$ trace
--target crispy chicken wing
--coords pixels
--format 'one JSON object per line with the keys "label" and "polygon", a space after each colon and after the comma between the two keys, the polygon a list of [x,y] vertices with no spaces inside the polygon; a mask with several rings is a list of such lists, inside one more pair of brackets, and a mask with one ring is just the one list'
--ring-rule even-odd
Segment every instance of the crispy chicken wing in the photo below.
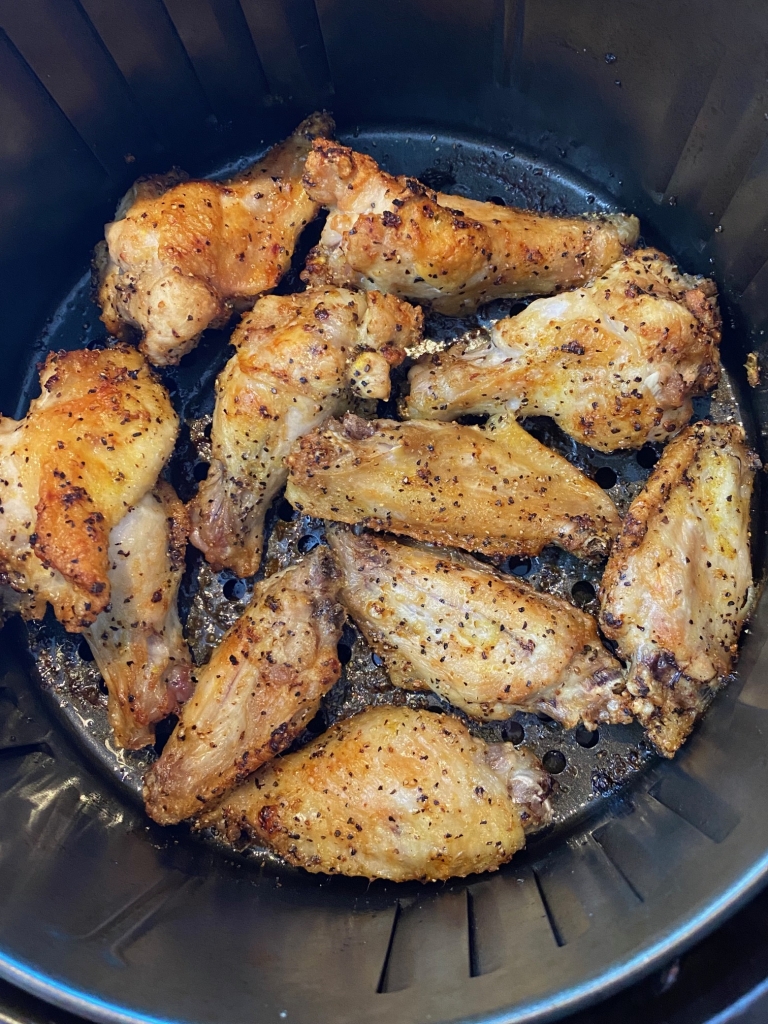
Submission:
{"label": "crispy chicken wing", "polygon": [[306,513],[328,519],[367,526],[499,558],[513,554],[535,554],[550,542],[583,557],[604,556],[621,525],[617,510],[603,489],[558,455],[538,442],[510,417],[491,422],[487,429],[428,421],[399,422],[387,420],[366,421],[348,414],[342,422],[331,420],[324,427],[301,439],[287,459],[290,471],[286,495],[291,504]]}
{"label": "crispy chicken wing", "polygon": [[606,270],[637,239],[639,227],[636,217],[621,215],[559,218],[433,192],[413,178],[389,176],[372,158],[325,139],[316,139],[306,163],[304,183],[310,198],[331,209],[318,246],[310,253],[303,276],[308,282],[380,289],[413,300],[446,314],[463,314],[494,298],[547,294],[588,281]]}
{"label": "crispy chicken wing", "polygon": [[11,603],[26,618],[42,618],[48,601],[67,630],[79,631],[94,621],[110,602],[109,533],[154,485],[175,443],[178,421],[168,396],[147,365],[142,355],[126,345],[100,351],[84,350],[49,354],[40,372],[41,396],[33,401],[24,420],[0,419],[0,582],[18,595]]}
{"label": "crispy chicken wing", "polygon": [[123,200],[96,254],[102,319],[111,333],[128,339],[138,333],[143,351],[157,365],[175,364],[194,347],[203,329],[224,324],[235,306],[247,309],[258,295],[275,287],[289,266],[294,246],[305,225],[315,217],[320,206],[305,193],[301,178],[313,137],[334,132],[333,120],[329,116],[316,113],[303,122],[285,142],[269,151],[260,161],[228,181],[187,181],[179,172],[138,181]]}
{"label": "crispy chicken wing", "polygon": [[108,715],[118,746],[136,750],[154,742],[154,724],[179,710],[179,706],[191,693],[191,656],[182,634],[177,608],[177,596],[183,570],[188,527],[187,512],[170,485],[162,481],[148,494],[112,529],[109,539],[110,604],[84,632],[109,693]]}
{"label": "crispy chicken wing", "polygon": [[429,688],[471,716],[482,720],[505,719],[518,710],[545,713],[571,729],[582,721],[590,728],[604,722],[623,723],[630,721],[621,666],[601,645],[594,619],[557,596],[538,592],[521,580],[502,576],[468,556],[362,534],[358,537],[348,527],[330,527],[327,537],[342,572],[341,600],[371,646],[383,660],[391,681],[407,689]]}
{"label": "crispy chicken wing", "polygon": [[338,679],[341,670],[336,650],[345,614],[335,598],[339,588],[338,574],[326,548],[316,548],[307,558],[257,584],[249,608],[223,638],[208,664],[195,672],[196,686],[193,696],[181,711],[180,719],[161,756],[146,776],[144,794],[148,814],[160,824],[176,823],[203,810],[208,802],[219,798],[266,761],[287,748],[317,711],[322,697]]}
{"label": "crispy chicken wing", "polygon": [[204,823],[214,824],[233,841],[240,837],[268,844],[289,862],[309,871],[426,882],[497,869],[525,844],[524,830],[546,822],[551,781],[531,753],[508,743],[490,745],[472,736],[464,725],[452,716],[396,707],[373,707],[339,724],[300,751],[275,760],[228,797]]}
{"label": "crispy chicken wing", "polygon": [[346,411],[350,391],[367,398],[389,398],[391,365],[402,362],[405,346],[415,344],[421,336],[422,311],[394,297],[375,292],[366,294],[320,287],[297,295],[265,297],[246,315],[231,339],[237,350],[217,381],[217,396],[211,437],[214,460],[192,506],[193,542],[217,569],[227,566],[243,577],[256,573],[261,559],[265,516],[271,502],[285,482],[288,472],[283,460],[296,440],[329,417]]}
{"label": "crispy chicken wing", "polygon": [[628,681],[633,711],[662,755],[672,756],[687,736],[720,678],[730,672],[736,657],[738,637],[750,607],[752,580],[749,544],[750,502],[757,459],[746,445],[743,430],[738,424],[711,424],[704,421],[688,428],[668,446],[644,489],[631,506],[604,575],[601,594],[601,624],[606,635],[617,642],[620,654],[630,663]]}
{"label": "crispy chicken wing", "polygon": [[517,316],[497,321],[484,344],[460,343],[444,352],[423,356],[410,373],[411,390],[405,406],[410,417],[449,420],[465,414],[494,413],[508,409],[520,416],[551,415],[567,433],[583,443],[604,451],[642,446],[647,440],[663,440],[689,423],[692,413],[691,398],[715,386],[719,377],[720,320],[712,281],[681,275],[665,256],[653,250],[641,250],[615,264],[592,285],[550,298],[536,300]]}

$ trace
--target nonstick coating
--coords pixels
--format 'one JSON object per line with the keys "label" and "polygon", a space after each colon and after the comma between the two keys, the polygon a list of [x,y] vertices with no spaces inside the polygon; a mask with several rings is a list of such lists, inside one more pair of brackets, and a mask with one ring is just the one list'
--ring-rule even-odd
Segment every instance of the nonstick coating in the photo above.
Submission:
{"label": "nonstick coating", "polygon": [[[202,1024],[247,1021],[350,1024],[546,1020],[624,984],[713,925],[761,882],[768,864],[768,760],[765,751],[768,705],[761,654],[768,612],[763,603],[746,638],[739,671],[673,764],[647,756],[632,729],[604,729],[593,748],[534,716],[520,717],[526,739],[541,753],[562,750],[568,766],[560,775],[559,823],[498,874],[436,886],[405,885],[306,875],[265,856],[235,857],[180,828],[160,830],[145,818],[135,799],[142,760],[105,753],[103,703],[96,672],[53,622],[29,631],[42,679],[33,678],[24,628],[13,622],[0,635],[5,672],[0,684],[0,796],[2,873],[12,884],[0,886],[0,974],[84,1016],[101,1021],[160,1019]],[[607,194],[533,154],[465,137],[376,130],[347,139],[396,173],[407,171],[450,191],[566,213],[614,208]],[[192,428],[170,475],[185,498],[191,493],[190,467],[205,454],[204,418],[211,410],[213,378],[227,357],[226,333],[212,334],[166,378],[178,410]],[[45,348],[95,344],[104,338],[83,277],[30,357],[20,412],[33,393],[34,365]],[[248,595],[221,576],[207,579],[206,600],[193,596],[201,565],[192,553],[183,601],[215,637],[235,616]],[[634,455],[598,456],[548,434],[589,472],[608,465],[620,480],[612,492],[624,504],[649,470]],[[327,719],[348,710],[363,690],[389,696],[351,632],[353,680],[329,702]],[[528,579],[549,579],[563,594],[591,576],[574,560],[556,556],[535,560]],[[750,428],[749,405],[739,398],[734,368],[707,411],[721,419],[740,411]],[[281,558],[310,528],[281,517],[278,503],[269,554]],[[446,332],[447,322],[433,320],[430,332]],[[297,287],[294,275],[280,289]]]}

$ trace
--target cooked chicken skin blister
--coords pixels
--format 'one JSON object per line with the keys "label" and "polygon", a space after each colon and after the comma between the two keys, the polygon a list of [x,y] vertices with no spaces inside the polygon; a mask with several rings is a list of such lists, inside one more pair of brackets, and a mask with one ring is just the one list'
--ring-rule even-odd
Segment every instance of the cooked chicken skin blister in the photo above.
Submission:
{"label": "cooked chicken skin blister", "polygon": [[619,261],[589,286],[535,301],[518,315],[497,321],[483,344],[461,342],[442,352],[423,356],[410,372],[410,393],[404,404],[409,417],[448,420],[464,415],[511,411],[520,416],[549,415],[573,438],[600,451],[641,447],[647,440],[664,441],[689,423],[692,413],[692,398],[714,388],[719,378],[720,321],[714,282],[681,274],[667,257],[655,250],[640,250]]}
{"label": "cooked chicken skin blister", "polygon": [[633,714],[641,721],[658,751],[671,757],[686,738],[719,681],[731,671],[738,652],[738,637],[751,608],[750,501],[758,459],[746,444],[743,428],[737,424],[700,422],[688,428],[669,444],[642,492],[631,505],[603,577],[600,596],[602,629],[629,664],[627,685]]}
{"label": "cooked chicken skin blister", "polygon": [[178,420],[167,393],[138,351],[123,344],[109,349],[50,353],[40,371],[41,393],[22,420],[0,419],[0,579],[13,605],[26,619],[42,618],[49,602],[61,624],[75,633],[90,625],[110,602],[109,533],[153,488],[177,438]]}
{"label": "cooked chicken skin blister", "polygon": [[494,557],[537,554],[545,545],[555,544],[579,556],[594,558],[606,555],[621,525],[617,509],[602,489],[563,458],[537,441],[510,417],[494,420],[483,430],[477,427],[429,421],[364,420],[349,414],[341,422],[332,420],[299,441],[288,458],[289,474],[286,497],[298,509],[309,515],[386,531]]}
{"label": "cooked chicken skin blister", "polygon": [[489,744],[471,735],[464,724],[452,716],[400,707],[370,708],[336,725],[300,751],[276,759],[230,795],[201,822],[222,832],[231,841],[244,840],[267,845],[291,863],[312,872],[428,882],[497,869],[524,846],[526,829],[538,827],[548,820],[551,780],[530,752],[509,743]]}
{"label": "cooked chicken skin blister", "polygon": [[179,709],[181,703],[191,695],[191,656],[183,636],[177,608],[177,597],[185,562],[184,557],[188,531],[188,517],[184,506],[169,484],[162,481],[111,530],[109,544],[110,605],[83,631],[108,690],[108,717],[117,746],[135,750],[155,743],[155,724]]}
{"label": "cooked chicken skin blister", "polygon": [[319,244],[310,253],[303,276],[308,283],[378,289],[410,299],[444,314],[462,315],[495,298],[548,294],[589,281],[607,269],[639,235],[638,219],[621,214],[583,217],[555,217],[434,192],[411,177],[394,177],[381,169],[372,158],[323,138],[316,140],[306,162],[304,184],[310,197],[330,210]]}
{"label": "cooked chicken skin blister", "polygon": [[603,723],[627,723],[631,720],[621,666],[602,646],[594,618],[555,595],[539,592],[523,581],[503,576],[467,555],[367,534],[357,535],[347,527],[329,526],[327,537],[343,576],[340,599],[374,651],[381,657],[392,683],[407,689],[428,688],[478,720],[507,719],[517,710],[546,714],[570,729],[583,722],[589,729]]}
{"label": "cooked chicken skin blister", "polygon": [[296,440],[321,424],[327,417],[345,412],[352,397],[388,399],[390,391],[390,367],[403,361],[406,347],[416,344],[421,337],[422,311],[392,296],[320,287],[293,296],[265,296],[243,319],[231,338],[236,351],[217,381],[211,439],[212,459],[209,473],[191,507],[193,542],[217,570],[225,566],[246,577],[259,569],[264,539],[264,522],[270,503],[288,479],[284,460]]}
{"label": "cooked chicken skin blister", "polygon": [[334,132],[333,120],[326,114],[315,114],[306,119],[286,141],[272,148],[263,158],[228,181],[187,181],[179,172],[140,180],[120,203],[115,220],[106,226],[105,240],[97,249],[96,258],[102,319],[110,333],[127,340],[139,335],[143,352],[157,365],[174,365],[194,347],[205,328],[224,325],[235,307],[248,308],[257,296],[274,288],[289,267],[295,244],[304,227],[318,214],[319,204],[308,197],[302,183],[304,163],[314,137]]}
{"label": "cooked chicken skin blister", "polygon": [[345,615],[336,598],[339,587],[338,573],[326,548],[317,548],[302,560],[258,583],[248,608],[223,638],[206,665],[196,670],[194,694],[181,710],[179,721],[160,757],[145,778],[144,796],[147,813],[160,824],[172,824],[200,813],[264,763],[289,746],[316,713],[322,698],[341,675],[337,647]]}

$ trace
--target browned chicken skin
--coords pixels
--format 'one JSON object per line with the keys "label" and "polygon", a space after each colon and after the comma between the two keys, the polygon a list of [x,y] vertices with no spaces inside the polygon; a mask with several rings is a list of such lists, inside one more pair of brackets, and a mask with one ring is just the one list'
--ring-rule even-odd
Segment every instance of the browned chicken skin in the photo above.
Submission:
{"label": "browned chicken skin", "polygon": [[712,424],[704,422],[689,427],[667,447],[644,489],[631,505],[604,576],[601,591],[601,624],[605,634],[616,642],[620,653],[629,663],[628,685],[633,713],[643,724],[658,750],[670,758],[684,741],[720,678],[730,672],[737,654],[737,640],[750,607],[752,579],[749,545],[750,502],[757,460],[746,444],[742,427],[736,424]]}
{"label": "browned chicken skin", "polygon": [[0,578],[12,608],[27,618],[41,618],[50,602],[60,623],[76,632],[91,624],[110,602],[109,533],[153,487],[175,443],[178,421],[167,394],[138,351],[125,345],[99,351],[85,350],[49,354],[40,372],[42,394],[32,402],[24,420],[0,419]]}
{"label": "browned chicken skin", "polygon": [[207,664],[195,672],[196,686],[193,696],[182,709],[180,719],[161,756],[145,778],[144,796],[148,815],[161,824],[173,824],[202,811],[209,802],[215,801],[265,762],[287,748],[316,713],[323,696],[338,679],[341,667],[336,652],[345,613],[335,599],[340,583],[328,549],[317,548],[303,560],[257,584],[250,606],[225,636]]}
{"label": "browned chicken skin", "polygon": [[328,529],[328,540],[343,575],[340,599],[372,647],[383,660],[389,677],[396,685],[411,689],[429,688],[471,716],[482,720],[505,719],[518,710],[547,714],[570,729],[583,722],[589,727],[630,721],[621,666],[601,645],[595,620],[561,598],[535,590],[525,582],[499,574],[466,555],[391,540],[335,526]]}
{"label": "browned chicken skin", "polygon": [[204,329],[225,324],[234,307],[248,308],[258,295],[275,287],[289,266],[294,246],[305,225],[315,217],[320,206],[308,197],[300,180],[312,141],[318,134],[333,134],[333,120],[325,114],[315,114],[305,120],[286,141],[270,150],[260,161],[228,181],[187,181],[178,173],[139,180],[122,201],[115,220],[106,227],[106,243],[101,243],[96,255],[102,319],[111,333],[129,340],[138,332],[142,349],[153,363],[160,365],[176,364],[193,347]]}
{"label": "browned chicken skin", "polygon": [[290,471],[286,495],[291,504],[306,514],[409,536],[416,539],[500,557],[513,554],[537,554],[546,544],[554,544],[583,557],[605,556],[621,525],[617,510],[603,489],[558,455],[537,441],[511,418],[491,422],[486,429],[427,421],[364,420],[348,414],[342,423],[333,420],[299,441],[287,459]]}
{"label": "browned chicken skin", "polygon": [[409,417],[449,420],[462,415],[513,411],[517,416],[551,415],[566,432],[583,443],[603,451],[640,447],[648,440],[665,440],[686,425],[692,416],[691,398],[715,387],[719,377],[720,320],[713,281],[681,275],[664,255],[654,250],[640,250],[618,262],[591,285],[550,298],[536,300],[518,315],[496,322],[486,343],[459,343],[444,352],[423,356],[410,373],[411,390],[405,406]]}
{"label": "browned chicken skin", "polygon": [[389,398],[391,366],[402,362],[405,346],[415,344],[421,337],[422,311],[398,299],[375,292],[362,293],[330,288],[320,288],[289,296],[266,296],[245,316],[231,338],[237,351],[218,378],[211,439],[213,459],[209,473],[192,505],[192,540],[216,569],[228,567],[245,577],[258,571],[263,545],[264,520],[270,504],[287,479],[288,471],[283,461],[296,440],[321,424],[326,417],[346,411],[351,393],[364,398]]}
{"label": "browned chicken skin", "polygon": [[109,560],[110,604],[84,632],[108,691],[108,715],[117,746],[135,750],[154,743],[155,724],[177,710],[191,692],[191,656],[182,634],[177,608],[177,597],[183,571],[188,527],[187,512],[170,485],[162,481],[115,525],[109,537]]}
{"label": "browned chicken skin", "polygon": [[472,735],[456,717],[399,707],[369,708],[330,729],[304,749],[273,761],[223,801],[203,823],[215,826],[233,841],[241,838],[267,844],[290,863],[311,871],[424,882],[495,870],[525,844],[525,831],[547,821],[550,780],[531,753],[508,743],[490,745]]}
{"label": "browned chicken skin", "polygon": [[318,246],[311,252],[302,278],[312,284],[329,284],[377,289],[408,298],[446,314],[462,314],[493,298],[548,294],[589,281],[607,269],[638,236],[638,219],[620,214],[595,217],[559,218],[433,192],[411,177],[394,177],[381,170],[371,157],[319,137],[307,159],[304,181],[309,197],[331,210]]}

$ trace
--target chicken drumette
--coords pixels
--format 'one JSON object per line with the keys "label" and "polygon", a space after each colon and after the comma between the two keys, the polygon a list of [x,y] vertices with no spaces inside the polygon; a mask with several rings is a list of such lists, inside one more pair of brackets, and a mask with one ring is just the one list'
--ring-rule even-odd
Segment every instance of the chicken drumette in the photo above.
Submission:
{"label": "chicken drumette", "polygon": [[289,475],[284,460],[295,441],[331,416],[345,411],[352,392],[363,398],[389,398],[390,366],[403,360],[405,346],[415,344],[421,336],[421,310],[393,297],[374,292],[367,294],[319,287],[297,295],[264,297],[233,334],[232,343],[237,350],[217,381],[217,395],[211,437],[213,458],[207,479],[202,483],[192,507],[192,542],[205,553],[207,560],[218,569],[227,566],[243,577],[256,573],[261,559],[265,515],[271,502]]}
{"label": "chicken drumette", "polygon": [[189,181],[178,172],[139,180],[119,204],[115,221],[106,226],[106,239],[96,250],[101,316],[109,331],[120,337],[140,336],[142,349],[154,364],[176,364],[196,343],[203,329],[224,324],[235,307],[248,308],[258,295],[275,287],[289,266],[294,246],[304,226],[316,216],[320,206],[308,196],[302,184],[304,163],[314,137],[333,133],[334,123],[327,115],[313,114],[286,141],[270,150],[260,161],[228,181]]}
{"label": "chicken drumette", "polygon": [[719,681],[730,672],[736,658],[738,637],[751,605],[752,579],[750,552],[750,502],[755,470],[759,463],[746,444],[740,425],[702,423],[689,427],[667,447],[643,491],[631,505],[604,575],[601,591],[601,624],[605,634],[616,642],[620,653],[629,663],[628,686],[633,714],[642,722],[658,751],[671,757],[686,738]]}
{"label": "chicken drumette", "polygon": [[461,342],[444,352],[424,356],[411,371],[406,410],[409,417],[449,420],[465,414],[496,413],[507,409],[519,416],[551,415],[566,432],[586,445],[605,451],[642,446],[647,440],[664,440],[690,422],[693,398],[716,386],[719,376],[720,321],[713,282],[680,274],[665,256],[654,250],[642,250],[618,262],[591,285],[550,298],[536,300],[517,316],[497,321],[485,343]]}
{"label": "chicken drumette", "polygon": [[554,217],[434,192],[412,178],[395,177],[381,170],[372,158],[325,139],[317,139],[307,160],[304,181],[309,197],[331,209],[318,246],[310,253],[303,276],[310,284],[332,284],[377,289],[408,298],[446,314],[462,314],[493,298],[548,294],[589,281],[606,270],[639,235],[637,218],[620,214],[588,217]]}

